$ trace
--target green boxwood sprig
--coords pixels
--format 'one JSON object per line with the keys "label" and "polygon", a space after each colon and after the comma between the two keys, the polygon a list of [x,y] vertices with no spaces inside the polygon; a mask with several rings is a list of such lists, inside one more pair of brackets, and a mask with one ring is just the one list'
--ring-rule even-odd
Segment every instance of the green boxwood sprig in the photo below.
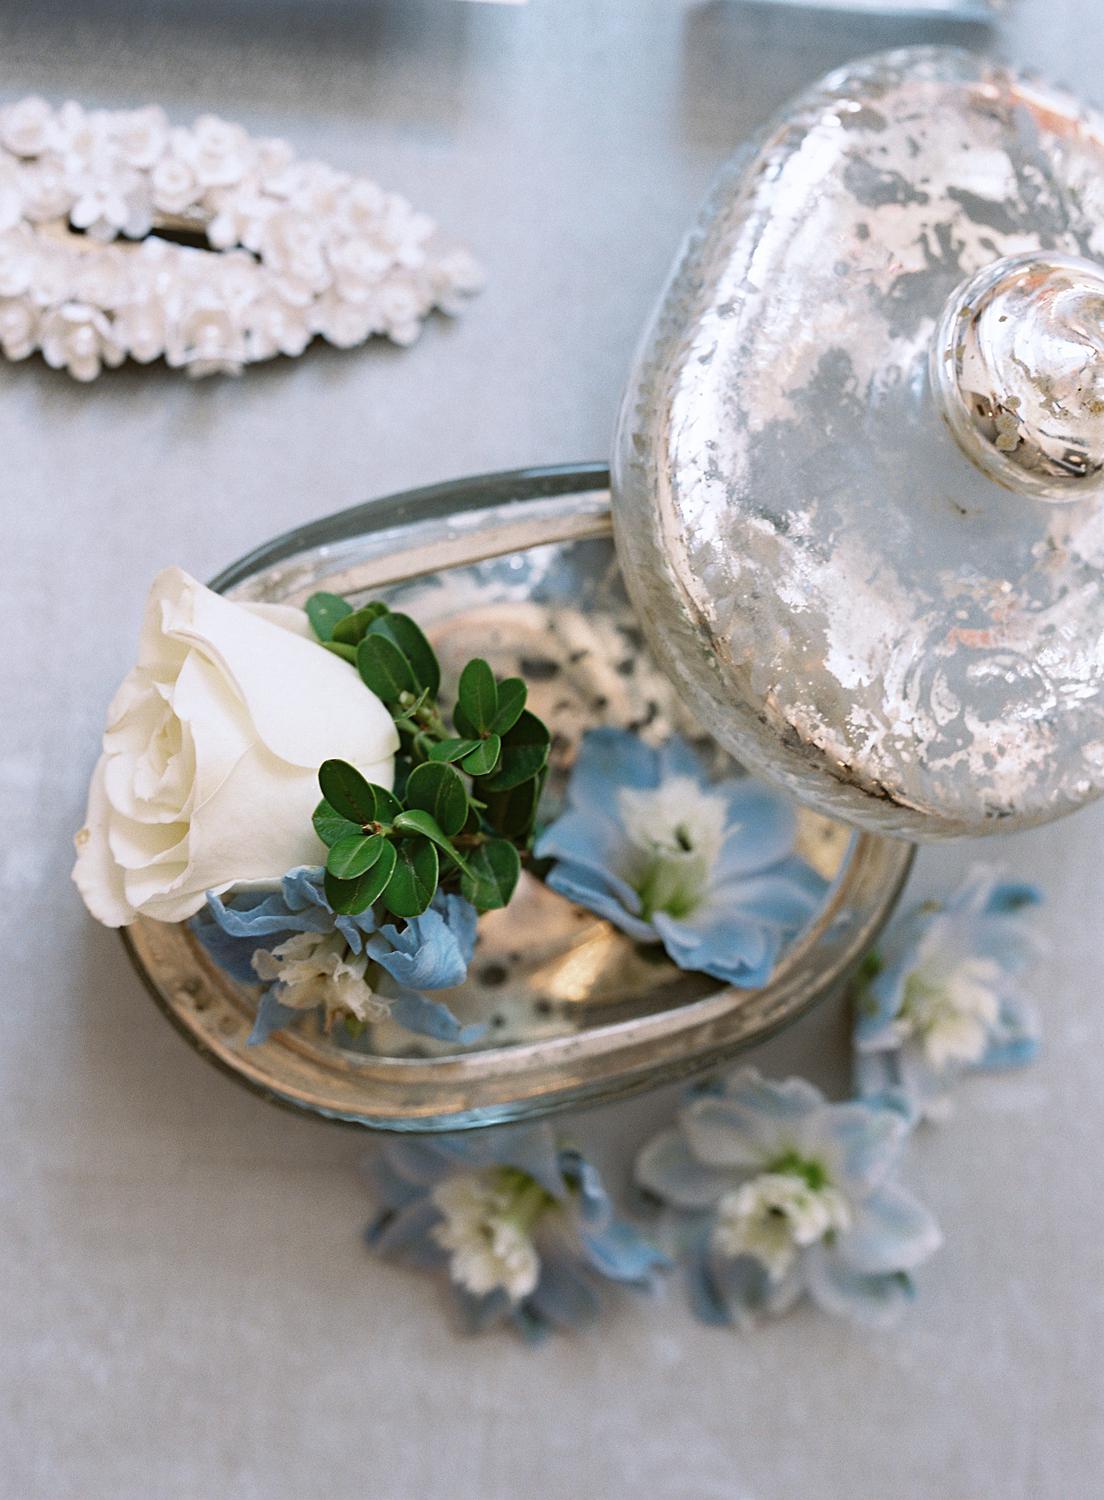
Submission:
{"label": "green boxwood sprig", "polygon": [[519,879],[522,857],[530,848],[548,763],[550,734],[543,722],[526,708],[527,686],[520,677],[497,681],[487,661],[475,658],[463,668],[449,727],[439,705],[441,674],[436,654],[416,621],[376,600],[356,609],[337,594],[315,593],[305,608],[319,642],[355,665],[363,681],[391,712],[400,736],[393,791],[371,784],[352,766],[338,759],[325,762],[318,775],[323,798],[314,814],[314,827],[328,849],[324,888],[334,911],[354,915],[378,903],[395,917],[410,919],[426,910],[440,885],[456,889],[481,913],[507,904]]}

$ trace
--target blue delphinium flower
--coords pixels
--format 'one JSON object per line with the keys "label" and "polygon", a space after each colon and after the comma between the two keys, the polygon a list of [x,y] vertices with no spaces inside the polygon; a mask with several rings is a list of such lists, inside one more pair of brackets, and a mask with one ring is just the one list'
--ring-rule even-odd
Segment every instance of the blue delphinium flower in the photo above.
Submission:
{"label": "blue delphinium flower", "polygon": [[1039,1050],[1039,1025],[1035,1009],[1020,987],[1024,971],[1042,954],[1042,943],[1031,927],[1031,918],[1042,897],[1033,886],[1005,881],[991,868],[977,865],[949,900],[925,903],[894,926],[871,959],[856,996],[856,1081],[860,1096],[895,1102],[917,1119],[947,1114],[949,1089],[965,1071],[1008,1068],[1028,1063]]}
{"label": "blue delphinium flower", "polygon": [[542,833],[534,853],[557,861],[546,878],[549,887],[605,918],[641,943],[661,943],[677,966],[748,988],[766,983],[786,942],[813,916],[823,898],[825,882],[794,853],[795,815],[782,796],[748,776],[710,782],[701,761],[684,741],[675,738],[657,750],[627,732],[603,727],[584,736],[567,792],[568,809]]}
{"label": "blue delphinium flower", "polygon": [[506,1321],[534,1342],[555,1329],[575,1328],[594,1320],[600,1309],[599,1286],[607,1280],[646,1288],[666,1261],[635,1229],[616,1217],[598,1172],[576,1150],[557,1146],[550,1127],[542,1125],[438,1137],[431,1140],[398,1139],[382,1145],[366,1167],[380,1209],[365,1233],[372,1250],[420,1269],[445,1272],[467,1327],[474,1332]]}
{"label": "blue delphinium flower", "polygon": [[748,1327],[761,1315],[785,1311],[806,1293],[824,1310],[878,1327],[891,1325],[913,1293],[910,1275],[941,1243],[940,1232],[927,1210],[891,1180],[909,1126],[899,1112],[856,1102],[831,1105],[814,1086],[795,1078],[777,1084],[744,1068],[713,1091],[697,1093],[680,1111],[676,1126],[659,1134],[643,1148],[636,1165],[637,1183],[668,1206],[683,1244],[694,1309],[704,1321]]}
{"label": "blue delphinium flower", "polygon": [[322,869],[302,867],[287,873],[278,890],[236,892],[228,902],[211,892],[206,909],[193,918],[193,928],[214,959],[237,981],[267,983],[249,1041],[256,1044],[308,1012],[320,1013],[327,1025],[339,1020],[353,1032],[365,1022],[388,1017],[408,1029],[439,1039],[467,1044],[483,1034],[484,1026],[463,1027],[446,1005],[421,993],[462,984],[475,947],[476,913],[470,903],[455,894],[439,891],[427,912],[400,925],[378,924],[370,909],[353,917],[335,914],[325,897]]}

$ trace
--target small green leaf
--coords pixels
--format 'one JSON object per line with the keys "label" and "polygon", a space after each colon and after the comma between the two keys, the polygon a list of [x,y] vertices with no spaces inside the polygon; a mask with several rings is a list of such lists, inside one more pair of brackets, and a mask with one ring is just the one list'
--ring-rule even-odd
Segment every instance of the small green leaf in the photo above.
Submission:
{"label": "small green leaf", "polygon": [[440,686],[440,669],[437,657],[427,638],[414,620],[405,614],[390,612],[371,623],[369,633],[383,635],[392,641],[406,657],[420,688],[426,690],[430,696],[436,697]]}
{"label": "small green leaf", "polygon": [[501,762],[498,769],[481,784],[481,792],[497,792],[510,790],[538,774],[547,762],[550,744],[550,734],[544,723],[529,711],[523,711],[515,725],[502,740]]}
{"label": "small green leaf", "polygon": [[483,742],[477,738],[453,738],[438,742],[429,749],[428,756],[429,760],[443,762],[454,762],[461,759],[479,746]]}
{"label": "small green leaf", "polygon": [[334,628],[338,622],[353,612],[352,607],[343,597],[333,593],[321,591],[310,596],[306,602],[305,609],[311,626],[319,641],[325,643],[332,640]]}
{"label": "small green leaf", "polygon": [[429,839],[457,866],[462,870],[467,870],[466,861],[457,851],[431,815],[420,809],[410,809],[399,814],[393,826],[397,832],[412,835],[418,835]]}
{"label": "small green leaf", "polygon": [[453,723],[459,735],[477,742],[479,738],[479,732],[464,713],[461,705],[457,702],[453,711]]}
{"label": "small green leaf", "polygon": [[345,643],[355,647],[375,621],[388,613],[387,606],[378,601],[373,601],[357,610],[350,612],[341,618],[333,627],[331,638],[341,643]]}
{"label": "small green leaf", "polygon": [[425,837],[405,840],[399,846],[387,845],[397,853],[394,870],[382,895],[383,905],[395,916],[409,919],[420,915],[429,905],[437,889],[439,870],[437,848]]}
{"label": "small green leaf", "polygon": [[452,766],[438,762],[429,762],[415,768],[410,774],[405,791],[406,808],[423,810],[431,815],[447,837],[452,837],[462,829],[468,813],[468,797],[465,784]]}
{"label": "small green leaf", "polygon": [[498,707],[497,689],[491,668],[486,661],[478,658],[469,661],[461,673],[458,690],[459,707],[478,733],[488,732]]}
{"label": "small green leaf", "polygon": [[376,790],[356,768],[339,759],[330,759],[323,763],[318,772],[319,783],[325,799],[335,811],[358,825],[376,822],[377,812]]}
{"label": "small green leaf", "polygon": [[538,776],[529,779],[506,791],[491,793],[487,795],[486,820],[495,833],[514,839],[527,839],[534,824],[542,786],[542,779]]}
{"label": "small green leaf", "polygon": [[363,681],[385,704],[396,704],[404,691],[414,692],[417,688],[413,671],[403,652],[388,638],[375,634],[366,634],[358,645],[356,663]]}
{"label": "small green leaf", "polygon": [[316,832],[323,843],[330,847],[342,839],[354,836],[362,836],[361,823],[351,821],[335,810],[324,798],[317,806],[311,819]]}
{"label": "small green leaf", "polygon": [[354,879],[369,870],[381,856],[387,840],[381,835],[365,836],[359,833],[340,840],[331,847],[325,868],[337,878],[344,880]]}
{"label": "small green leaf", "polygon": [[355,665],[356,659],[356,652],[355,648],[347,644],[330,640],[321,643],[328,651]]}
{"label": "small green leaf", "polygon": [[515,725],[525,706],[527,699],[527,685],[521,678],[508,678],[497,684],[498,707],[490,727],[493,733],[503,736]]}
{"label": "small green leaf", "polygon": [[354,879],[346,880],[340,879],[327,870],[324,876],[324,887],[327,899],[335,912],[344,915],[355,915],[369,908],[380,896],[390,881],[397,862],[397,853],[394,845],[385,840],[381,840],[382,848],[374,863],[363,873]]}
{"label": "small green leaf", "polygon": [[392,824],[402,809],[402,805],[393,792],[375,784],[371,784],[375,800],[376,814],[376,820],[382,824]]}
{"label": "small green leaf", "polygon": [[471,776],[486,776],[494,771],[498,763],[501,750],[501,738],[496,734],[491,734],[486,739],[479,742],[476,748],[464,757],[461,762],[461,768]]}
{"label": "small green leaf", "polygon": [[520,857],[515,847],[506,840],[493,839],[473,851],[468,860],[468,871],[461,877],[461,893],[480,912],[496,909],[507,905],[513,893],[520,875]]}

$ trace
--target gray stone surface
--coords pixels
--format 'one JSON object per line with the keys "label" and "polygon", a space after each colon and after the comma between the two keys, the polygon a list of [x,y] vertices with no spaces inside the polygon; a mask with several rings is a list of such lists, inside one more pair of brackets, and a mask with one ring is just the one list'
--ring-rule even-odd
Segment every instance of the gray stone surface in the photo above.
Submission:
{"label": "gray stone surface", "polygon": [[[671,1500],[1089,1500],[1100,1493],[1104,1340],[1100,960],[1104,807],[986,851],[1048,885],[1054,958],[1040,984],[1048,1036],[1045,1058],[1027,1075],[976,1082],[961,1100],[957,1123],[916,1140],[907,1176],[942,1217],[947,1248],[921,1272],[921,1299],[901,1333],[871,1338],[804,1310],[747,1341],[692,1324],[673,1285],[654,1307],[619,1306],[601,1333],[529,1352],[504,1337],[461,1341],[423,1281],[368,1260],[356,1237],[366,1206],[355,1172],[363,1137],[273,1111],[201,1063],[153,1010],[114,937],[87,921],[66,876],[104,705],[132,654],[142,595],[153,570],[175,560],[203,577],[273,532],[393,488],[509,465],[603,456],[635,333],[718,160],[796,89],[847,56],[911,40],[988,41],[979,29],[833,17],[766,6],[650,0],[537,0],[525,7],[355,0],[189,0],[125,6],[121,0],[40,1],[0,16],[0,94],[45,93],[119,105],[159,99],[181,120],[210,107],[403,190],[478,250],[491,273],[488,291],[457,324],[436,323],[412,351],[323,352],[199,387],[160,370],[119,372],[86,389],[36,363],[0,370],[4,514],[2,828],[4,998],[0,1008],[0,1495],[5,1500],[276,1500],[292,1497]],[[1020,0],[994,42],[1003,52],[1099,95],[1104,46],[1095,0]],[[823,1012],[763,1053],[764,1067],[805,1069],[839,1087],[843,1077],[843,1018]],[[656,1098],[591,1115],[579,1129],[616,1171],[630,1140],[670,1103]],[[979,851],[948,847],[921,858],[915,891],[946,885]]]}

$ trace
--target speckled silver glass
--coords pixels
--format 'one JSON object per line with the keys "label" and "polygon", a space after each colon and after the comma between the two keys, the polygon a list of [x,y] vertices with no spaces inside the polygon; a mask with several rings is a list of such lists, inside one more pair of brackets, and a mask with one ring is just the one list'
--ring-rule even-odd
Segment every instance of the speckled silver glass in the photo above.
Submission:
{"label": "speckled silver glass", "polygon": [[862,826],[919,841],[1042,824],[1104,791],[1104,296],[1104,126],[1068,95],[962,51],[914,48],[851,64],[805,94],[724,170],[682,253],[637,360],[623,408],[614,462],[614,514],[619,553],[635,606],[659,661],[712,733],[748,766],[783,783],[799,800]]}
{"label": "speckled silver glass", "polygon": [[[908,871],[910,850],[802,809],[798,848],[829,882],[822,911],[783,956],[767,987],[741,991],[679,970],[525,874],[509,910],[485,915],[467,984],[444,997],[462,1019],[488,1022],[484,1042],[458,1050],[386,1025],[371,1027],[363,1047],[344,1049],[302,1023],[252,1048],[246,1042],[256,1009],[257,990],[237,984],[211,962],[187,926],[140,920],[123,935],[156,1000],[185,1036],[212,1060],[270,1099],[325,1116],[379,1128],[433,1130],[487,1124],[619,1095],[717,1063],[782,1026],[837,989],[880,931]],[[525,674],[534,706],[556,728],[550,795],[561,787],[581,732],[602,721],[663,736],[674,729],[701,734],[651,660],[623,589],[610,535],[608,477],[599,465],[483,477],[380,500],[278,538],[219,576],[214,585],[236,598],[300,603],[317,588],[399,602],[423,623],[441,655],[446,685],[472,653],[486,656],[501,675]]]}

